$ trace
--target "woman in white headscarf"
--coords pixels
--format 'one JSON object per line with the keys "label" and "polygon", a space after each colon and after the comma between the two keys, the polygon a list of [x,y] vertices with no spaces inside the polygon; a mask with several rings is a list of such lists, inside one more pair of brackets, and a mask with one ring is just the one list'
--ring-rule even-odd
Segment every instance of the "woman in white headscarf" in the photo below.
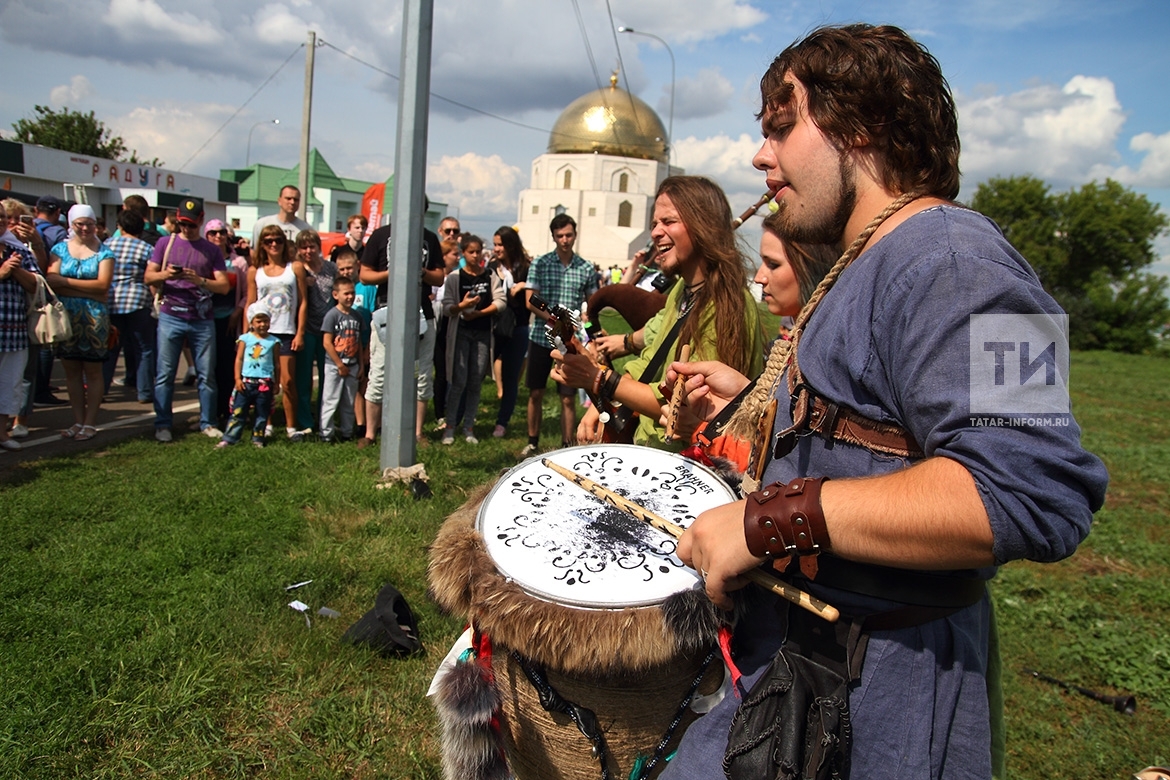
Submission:
{"label": "woman in white headscarf", "polygon": [[70,238],[52,247],[50,264],[46,279],[69,312],[73,334],[70,340],[56,345],[55,351],[65,370],[68,393],[75,423],[72,427],[62,432],[62,437],[82,441],[90,439],[97,433],[96,423],[104,389],[103,366],[108,350],[110,323],[106,300],[113,273],[115,255],[96,237],[96,216],[89,205],[79,204],[71,208],[68,215],[71,232]]}

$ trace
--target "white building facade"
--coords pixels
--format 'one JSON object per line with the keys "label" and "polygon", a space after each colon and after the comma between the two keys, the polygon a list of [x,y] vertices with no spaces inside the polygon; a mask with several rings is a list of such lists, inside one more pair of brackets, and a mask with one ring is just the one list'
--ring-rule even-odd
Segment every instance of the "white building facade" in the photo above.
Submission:
{"label": "white building facade", "polygon": [[517,224],[526,249],[534,257],[554,249],[548,223],[559,213],[568,213],[578,224],[577,253],[604,269],[614,265],[624,268],[633,254],[647,245],[656,187],[669,175],[683,172],[668,165],[666,131],[659,117],[645,102],[616,86],[616,76],[612,77],[610,87],[586,94],[569,105],[558,119],[550,135],[548,150],[533,161],[529,188],[520,193]]}

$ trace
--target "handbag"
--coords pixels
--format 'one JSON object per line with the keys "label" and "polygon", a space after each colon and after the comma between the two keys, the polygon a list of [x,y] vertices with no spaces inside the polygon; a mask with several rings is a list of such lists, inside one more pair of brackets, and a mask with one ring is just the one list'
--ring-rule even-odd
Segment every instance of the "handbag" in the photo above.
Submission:
{"label": "handbag", "polygon": [[[154,294],[151,314],[154,319],[158,319],[165,299],[162,292],[165,282],[151,285]],[[165,271],[168,264],[168,258],[172,247],[175,241],[175,236],[169,236],[160,268],[160,271]]]}
{"label": "handbag", "polygon": [[508,306],[504,306],[494,317],[493,329],[494,335],[498,338],[511,338],[516,325],[516,316],[514,310]]}
{"label": "handbag", "polygon": [[59,299],[52,291],[43,277],[36,273],[37,288],[36,292],[28,295],[28,333],[30,341],[39,345],[48,345],[69,340],[72,336],[72,327],[69,313]]}

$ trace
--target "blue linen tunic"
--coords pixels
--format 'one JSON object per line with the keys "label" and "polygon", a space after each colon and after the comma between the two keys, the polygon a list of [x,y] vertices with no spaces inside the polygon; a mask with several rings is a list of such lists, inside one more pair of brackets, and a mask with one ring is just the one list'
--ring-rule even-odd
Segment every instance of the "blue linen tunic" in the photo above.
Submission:
{"label": "blue linen tunic", "polygon": [[[1101,506],[1108,478],[1102,462],[1080,446],[1080,429],[1070,415],[1065,427],[980,427],[969,412],[969,316],[973,314],[1061,312],[1028,265],[986,217],[958,207],[936,207],[914,215],[871,247],[846,270],[818,308],[800,341],[799,364],[808,384],[820,394],[874,419],[906,426],[929,457],[950,457],[972,473],[990,520],[997,564],[1020,558],[1049,562],[1070,556],[1089,530],[1092,512]],[[991,777],[989,713],[986,682],[989,605],[986,595],[979,604],[918,627],[871,633],[861,677],[849,689],[853,730],[852,777],[869,780],[986,779]],[[787,481],[798,476],[854,477],[887,473],[910,466],[906,460],[814,436],[801,438],[792,453],[768,465],[764,482]],[[730,720],[741,700],[731,696],[690,727],[663,778],[724,778],[721,766]],[[780,645],[776,621],[777,598],[757,592],[748,595],[748,611],[736,628],[736,660],[750,689]],[[846,613],[859,614],[900,606],[835,588],[818,580],[796,582]],[[781,380],[775,434],[792,424],[786,382]],[[995,569],[966,573],[990,579]]]}

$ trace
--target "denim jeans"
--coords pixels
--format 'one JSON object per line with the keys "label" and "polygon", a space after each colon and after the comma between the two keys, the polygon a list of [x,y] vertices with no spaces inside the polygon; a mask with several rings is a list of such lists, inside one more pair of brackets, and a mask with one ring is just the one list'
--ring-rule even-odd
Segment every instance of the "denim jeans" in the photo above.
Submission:
{"label": "denim jeans", "polygon": [[107,392],[113,378],[120,351],[125,357],[125,376],[127,380],[134,380],[138,401],[149,402],[152,397],[155,380],[157,324],[148,306],[128,313],[110,315],[111,324],[119,330],[119,344],[109,352],[103,371]]}
{"label": "denim jeans", "polygon": [[235,390],[231,393],[232,409],[230,420],[222,440],[233,444],[239,442],[242,436],[250,409],[255,408],[255,419],[252,426],[252,439],[254,443],[263,444],[266,426],[272,409],[275,385],[271,379],[260,379],[244,378],[244,391]]}
{"label": "denim jeans", "polygon": [[491,331],[461,328],[456,337],[455,352],[451,375],[448,379],[448,395],[446,405],[448,416],[462,409],[462,414],[446,417],[447,429],[456,428],[461,421],[464,433],[472,432],[478,410],[483,380],[490,370],[490,351]]}
{"label": "denim jeans", "polygon": [[217,388],[214,373],[215,345],[214,321],[210,319],[202,320],[186,320],[161,312],[158,322],[158,358],[154,392],[155,428],[171,428],[173,424],[172,404],[174,389],[174,378],[184,342],[189,343],[195,363],[200,409],[200,430],[216,426],[216,407]]}

